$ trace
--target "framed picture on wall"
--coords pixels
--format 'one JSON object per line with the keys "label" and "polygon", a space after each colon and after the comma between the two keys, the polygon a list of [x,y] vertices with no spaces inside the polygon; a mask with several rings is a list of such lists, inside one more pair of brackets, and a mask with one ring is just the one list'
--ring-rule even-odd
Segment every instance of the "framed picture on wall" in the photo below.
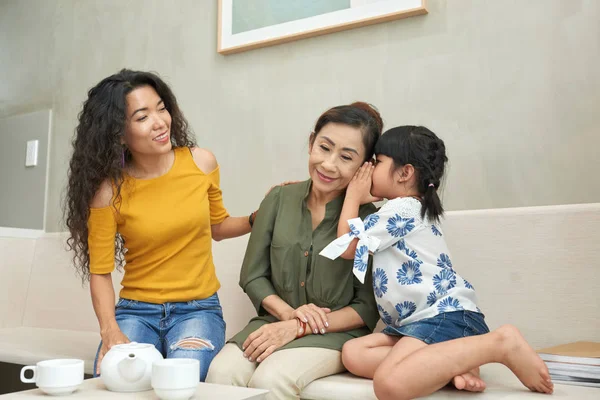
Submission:
{"label": "framed picture on wall", "polygon": [[230,54],[258,48],[369,25],[428,13],[425,0],[218,0],[218,52],[222,54]]}

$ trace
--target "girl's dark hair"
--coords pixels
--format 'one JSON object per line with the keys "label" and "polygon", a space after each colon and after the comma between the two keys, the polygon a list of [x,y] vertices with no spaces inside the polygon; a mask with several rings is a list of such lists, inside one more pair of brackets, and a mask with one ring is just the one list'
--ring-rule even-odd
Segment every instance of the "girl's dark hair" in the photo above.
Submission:
{"label": "girl's dark hair", "polygon": [[[67,243],[70,250],[74,251],[73,261],[78,273],[84,282],[90,279],[88,235],[88,223],[90,203],[104,181],[111,182],[114,191],[112,205],[117,212],[120,204],[124,162],[130,161],[132,155],[121,145],[121,138],[124,134],[126,118],[126,96],[135,89],[144,86],[152,86],[163,101],[172,118],[170,129],[173,147],[194,147],[194,142],[186,120],[179,108],[175,97],[168,85],[154,73],[122,69],[119,73],[109,76],[88,91],[88,96],[78,117],[78,122],[72,142],[73,152],[69,165],[67,190],[64,208],[65,221],[70,233]],[[118,268],[124,265],[124,243],[119,234],[115,236],[115,262]]]}
{"label": "girl's dark hair", "polygon": [[400,168],[408,163],[415,167],[419,193],[422,195],[422,202],[421,217],[427,215],[430,220],[439,221],[444,211],[437,190],[440,186],[448,159],[446,155],[444,142],[428,129],[422,126],[401,126],[390,129],[383,134],[375,146],[375,154],[387,156],[393,159],[396,168]]}
{"label": "girl's dark hair", "polygon": [[322,128],[329,123],[338,123],[354,127],[360,129],[362,133],[365,150],[365,161],[369,160],[373,157],[375,144],[381,135],[383,128],[383,121],[377,109],[373,106],[364,102],[354,102],[353,104],[334,107],[323,113],[318,119],[316,123],[310,141],[312,145]]}

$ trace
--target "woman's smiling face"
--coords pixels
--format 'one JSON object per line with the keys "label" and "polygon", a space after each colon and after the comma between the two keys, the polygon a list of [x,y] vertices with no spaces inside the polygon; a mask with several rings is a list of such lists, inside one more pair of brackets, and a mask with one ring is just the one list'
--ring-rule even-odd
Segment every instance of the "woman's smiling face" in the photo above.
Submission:
{"label": "woman's smiling face", "polygon": [[340,192],[345,190],[356,172],[365,160],[365,150],[361,131],[357,128],[342,124],[334,123],[328,123],[314,136],[309,148],[309,173],[313,183],[313,188],[323,193]]}

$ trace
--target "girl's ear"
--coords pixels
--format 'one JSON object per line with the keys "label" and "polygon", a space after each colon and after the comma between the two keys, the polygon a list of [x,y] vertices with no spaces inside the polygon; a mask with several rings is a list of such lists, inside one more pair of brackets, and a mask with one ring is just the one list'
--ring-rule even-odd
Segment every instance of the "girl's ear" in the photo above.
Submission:
{"label": "girl's ear", "polygon": [[400,168],[396,170],[396,178],[398,183],[403,183],[408,181],[411,180],[415,173],[415,169],[413,165],[411,164],[406,164]]}

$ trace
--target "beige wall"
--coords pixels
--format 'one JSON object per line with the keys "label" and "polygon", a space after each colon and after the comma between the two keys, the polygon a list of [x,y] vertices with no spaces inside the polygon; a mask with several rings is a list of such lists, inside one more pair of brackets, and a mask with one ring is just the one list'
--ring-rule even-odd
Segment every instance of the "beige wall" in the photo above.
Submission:
{"label": "beige wall", "polygon": [[428,0],[431,14],[229,56],[216,54],[216,1],[203,0],[151,1],[0,0],[0,117],[51,106],[53,119],[47,224],[48,230],[61,230],[59,202],[63,194],[72,133],[85,92],[99,80],[123,67],[155,70],[164,76],[172,85],[201,145],[213,150],[222,165],[222,183],[226,204],[232,214],[246,214],[256,207],[269,186],[282,180],[306,178],[306,138],[316,118],[327,107],[360,99],[378,105],[389,127],[400,124],[426,124],[445,139],[452,162],[445,197],[447,210],[591,202],[600,202],[600,182],[597,178],[600,109],[600,2],[593,0],[447,0]]}

